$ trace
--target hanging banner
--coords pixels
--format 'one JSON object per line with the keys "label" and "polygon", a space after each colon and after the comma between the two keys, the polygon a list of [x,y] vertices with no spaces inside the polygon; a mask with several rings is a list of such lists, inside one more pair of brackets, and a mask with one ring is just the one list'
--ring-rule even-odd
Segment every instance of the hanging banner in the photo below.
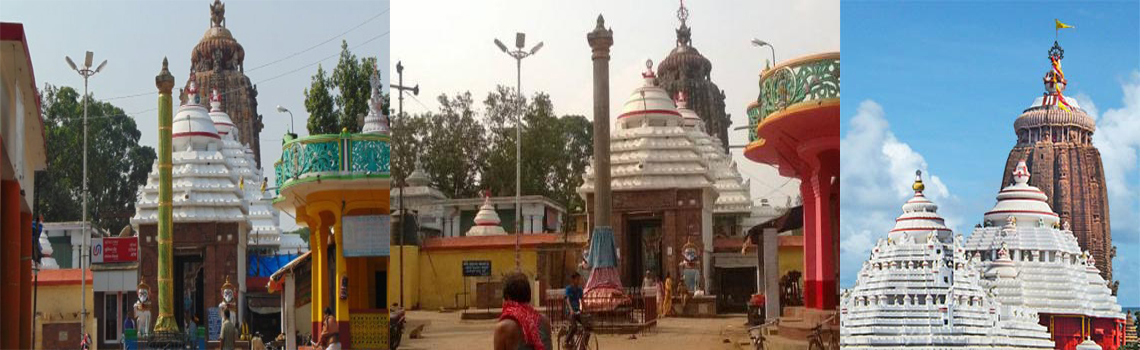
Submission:
{"label": "hanging banner", "polygon": [[343,251],[345,257],[386,257],[390,255],[391,219],[390,215],[363,215],[359,216],[347,216],[342,218],[343,238]]}

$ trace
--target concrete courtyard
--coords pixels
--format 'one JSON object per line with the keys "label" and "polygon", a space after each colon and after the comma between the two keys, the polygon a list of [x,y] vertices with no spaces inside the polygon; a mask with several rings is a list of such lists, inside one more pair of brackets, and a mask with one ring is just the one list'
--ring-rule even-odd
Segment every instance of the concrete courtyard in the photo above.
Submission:
{"label": "concrete courtyard", "polygon": [[[733,314],[712,318],[695,319],[691,318],[666,318],[660,321],[656,328],[633,339],[628,335],[614,335],[608,334],[598,335],[600,349],[677,349],[730,350],[743,349],[738,344],[747,341],[747,333],[744,324],[747,318],[742,314]],[[459,312],[444,313],[433,311],[410,311],[408,314],[409,326],[399,349],[415,350],[456,349],[464,350],[491,349],[493,344],[492,333],[496,320],[461,320]],[[420,325],[425,325],[420,339],[409,339],[408,332]]]}

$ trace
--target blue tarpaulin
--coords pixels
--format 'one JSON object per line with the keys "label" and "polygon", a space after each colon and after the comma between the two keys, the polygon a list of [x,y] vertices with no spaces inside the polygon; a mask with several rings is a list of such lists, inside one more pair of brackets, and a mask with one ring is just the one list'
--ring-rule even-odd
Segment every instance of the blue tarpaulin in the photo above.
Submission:
{"label": "blue tarpaulin", "polygon": [[247,276],[251,277],[269,277],[275,272],[293,260],[300,256],[299,254],[278,254],[269,256],[261,256],[253,255],[249,256]]}

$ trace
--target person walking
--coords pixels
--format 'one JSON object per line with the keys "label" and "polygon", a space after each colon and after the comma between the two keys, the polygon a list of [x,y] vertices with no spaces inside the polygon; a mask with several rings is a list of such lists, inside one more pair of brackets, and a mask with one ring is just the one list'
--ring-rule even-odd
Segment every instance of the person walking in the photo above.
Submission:
{"label": "person walking", "polygon": [[220,341],[222,350],[234,350],[237,334],[236,328],[231,320],[228,313],[222,312],[223,320],[220,333],[219,341]]}
{"label": "person walking", "polygon": [[673,282],[671,276],[671,274],[667,274],[664,285],[664,297],[661,303],[660,315],[659,316],[663,318],[672,314],[671,310],[672,308]]}
{"label": "person walking", "polygon": [[339,326],[333,315],[333,310],[329,307],[324,308],[324,319],[322,323],[321,332],[317,346],[326,350],[341,350],[341,345],[339,341]]}
{"label": "person walking", "polygon": [[518,272],[514,272],[504,277],[503,286],[503,304],[502,313],[494,330],[493,345],[494,350],[553,350],[550,334],[550,326],[549,321],[534,309],[530,303],[531,297],[531,290],[529,281],[525,274]]}

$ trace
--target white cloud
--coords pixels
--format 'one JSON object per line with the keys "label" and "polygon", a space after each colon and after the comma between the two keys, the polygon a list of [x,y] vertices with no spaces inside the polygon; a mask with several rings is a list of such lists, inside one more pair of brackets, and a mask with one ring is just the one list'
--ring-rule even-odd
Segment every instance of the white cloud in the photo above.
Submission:
{"label": "white cloud", "polygon": [[913,193],[914,170],[922,170],[927,197],[941,205],[940,212],[952,229],[958,220],[952,215],[953,210],[947,211],[944,205],[957,202],[941,179],[929,171],[924,157],[905,143],[898,140],[891,130],[882,106],[868,99],[860,104],[847,129],[846,135],[841,141],[841,192],[841,285],[850,285],[854,282],[855,276],[877,240],[885,236],[894,224],[894,220],[901,212],[901,206]]}
{"label": "white cloud", "polygon": [[[1122,282],[1121,291],[1135,290],[1140,278],[1137,274],[1140,267],[1140,207],[1140,171],[1138,163],[1140,159],[1140,71],[1134,71],[1121,85],[1123,96],[1122,107],[1106,110],[1102,115],[1090,98],[1082,94],[1077,96],[1079,103],[1091,116],[1097,119],[1097,130],[1094,134],[1093,142],[1101,154],[1109,199],[1112,239],[1118,250],[1118,255],[1114,261],[1114,277]],[[1134,293],[1121,293],[1120,298],[1121,305],[1137,305],[1140,301],[1140,297]]]}

